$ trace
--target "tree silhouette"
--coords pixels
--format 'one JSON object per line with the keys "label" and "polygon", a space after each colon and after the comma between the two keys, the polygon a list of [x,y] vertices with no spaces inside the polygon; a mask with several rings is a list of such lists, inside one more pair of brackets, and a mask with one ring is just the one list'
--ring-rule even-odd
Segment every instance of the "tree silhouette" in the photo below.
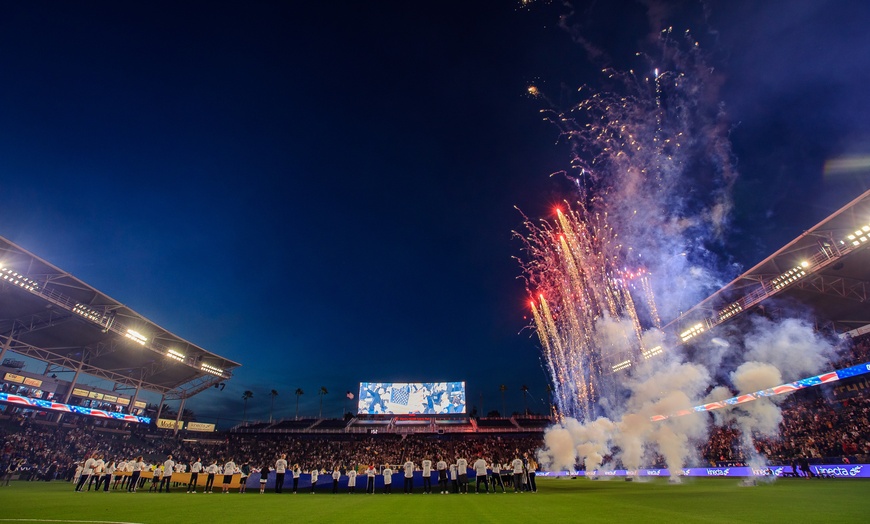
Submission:
{"label": "tree silhouette", "polygon": [[243,421],[246,422],[246,414],[247,404],[248,400],[252,398],[253,396],[253,392],[251,391],[247,390],[243,392],[242,398],[244,401],[244,408]]}
{"label": "tree silhouette", "polygon": [[322,418],[322,408],[323,396],[327,394],[328,394],[328,392],[326,388],[322,386],[318,394],[320,395],[320,408],[319,417],[317,418]]}
{"label": "tree silhouette", "polygon": [[304,393],[303,389],[299,388],[297,388],[295,392],[296,398],[297,396],[296,405],[296,413],[295,417],[298,421],[299,398],[300,396],[304,394]]}
{"label": "tree silhouette", "polygon": [[272,389],[269,394],[271,398],[270,412],[270,416],[269,420],[271,424],[273,417],[273,413],[274,401],[278,394],[277,390],[273,389]]}

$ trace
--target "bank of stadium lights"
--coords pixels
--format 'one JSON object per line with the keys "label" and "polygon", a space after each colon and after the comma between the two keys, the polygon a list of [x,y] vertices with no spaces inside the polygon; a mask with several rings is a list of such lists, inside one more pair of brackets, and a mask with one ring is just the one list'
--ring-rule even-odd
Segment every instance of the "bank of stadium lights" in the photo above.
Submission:
{"label": "bank of stadium lights", "polygon": [[854,234],[847,235],[848,241],[854,246],[858,246],[867,242],[870,235],[870,225],[864,225],[859,229],[854,232]]}
{"label": "bank of stadium lights", "polygon": [[661,346],[657,346],[648,350],[643,350],[641,354],[644,359],[648,359],[654,356],[660,355],[663,351]]}
{"label": "bank of stadium lights", "polygon": [[698,323],[680,334],[681,341],[686,342],[692,338],[704,332],[706,329],[703,323]]}
{"label": "bank of stadium lights", "polygon": [[184,362],[185,360],[185,355],[175,350],[171,349],[169,349],[166,354],[166,356],[172,359],[176,360],[180,362]]}
{"label": "bank of stadium lights", "polygon": [[612,366],[612,370],[613,372],[617,372],[628,368],[632,365],[630,360],[626,360]]}
{"label": "bank of stadium lights", "polygon": [[29,291],[36,291],[39,286],[35,281],[22,275],[7,267],[0,265],[0,278],[12,284],[20,287]]}
{"label": "bank of stadium lights", "polygon": [[734,302],[728,306],[717,313],[718,319],[720,322],[725,320],[743,311],[743,308],[739,302]]}
{"label": "bank of stadium lights", "polygon": [[771,280],[771,286],[776,290],[781,289],[807,275],[806,270],[810,264],[804,260],[800,265],[790,269],[781,275]]}
{"label": "bank of stadium lights", "polygon": [[130,339],[140,344],[141,345],[145,345],[147,341],[146,337],[140,333],[136,331],[128,328],[125,337]]}
{"label": "bank of stadium lights", "polygon": [[218,376],[224,376],[224,370],[220,368],[204,363],[202,363],[200,367],[204,371],[211,374]]}
{"label": "bank of stadium lights", "polygon": [[98,311],[90,308],[88,306],[78,303],[73,307],[73,312],[78,314],[94,322],[98,323],[102,323],[104,319],[104,313]]}

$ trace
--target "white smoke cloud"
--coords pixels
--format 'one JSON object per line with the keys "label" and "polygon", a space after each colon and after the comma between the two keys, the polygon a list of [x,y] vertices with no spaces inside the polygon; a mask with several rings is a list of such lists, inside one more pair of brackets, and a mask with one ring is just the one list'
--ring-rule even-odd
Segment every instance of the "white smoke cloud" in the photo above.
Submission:
{"label": "white smoke cloud", "polygon": [[753,322],[753,329],[746,337],[744,343],[746,348],[745,359],[768,363],[777,368],[785,380],[791,381],[822,372],[825,366],[835,355],[835,346],[817,333],[809,323],[801,319],[791,318],[775,322],[763,317],[754,317]]}

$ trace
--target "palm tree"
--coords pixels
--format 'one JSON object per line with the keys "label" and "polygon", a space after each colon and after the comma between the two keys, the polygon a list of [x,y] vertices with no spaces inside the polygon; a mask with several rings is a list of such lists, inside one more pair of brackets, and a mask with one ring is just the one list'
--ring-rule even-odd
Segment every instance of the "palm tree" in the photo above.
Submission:
{"label": "palm tree", "polygon": [[506,385],[502,384],[499,389],[500,389],[502,398],[503,407],[502,416],[504,417],[506,416],[505,397],[505,392],[507,388]]}
{"label": "palm tree", "polygon": [[528,416],[527,400],[527,396],[529,389],[527,385],[522,385],[521,388],[522,393],[523,391],[524,403],[524,410],[525,416]]}
{"label": "palm tree", "polygon": [[327,394],[328,394],[328,392],[326,388],[322,386],[318,394],[320,395],[320,408],[319,417],[317,418],[322,418],[322,406],[323,396]]}
{"label": "palm tree", "polygon": [[301,388],[297,388],[295,392],[296,398],[297,396],[296,405],[296,413],[295,418],[298,420],[299,397],[304,394],[304,392]]}
{"label": "palm tree", "polygon": [[270,424],[272,421],[272,416],[274,404],[274,400],[278,395],[278,394],[277,390],[273,389],[272,389],[269,394],[271,398],[270,413],[270,420],[269,418]]}
{"label": "palm tree", "polygon": [[253,397],[253,392],[248,390],[247,390],[243,392],[242,400],[243,398],[244,402],[244,410],[243,421],[246,422],[246,413],[247,403],[249,399]]}

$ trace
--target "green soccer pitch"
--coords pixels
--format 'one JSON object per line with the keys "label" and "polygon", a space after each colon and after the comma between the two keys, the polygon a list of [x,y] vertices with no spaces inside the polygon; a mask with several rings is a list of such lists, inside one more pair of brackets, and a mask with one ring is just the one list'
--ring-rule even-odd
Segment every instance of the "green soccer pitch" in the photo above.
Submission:
{"label": "green soccer pitch", "polygon": [[537,493],[422,495],[405,495],[399,492],[388,495],[309,493],[259,494],[256,488],[244,493],[187,494],[179,487],[169,494],[112,492],[74,492],[71,484],[62,482],[14,482],[8,487],[0,487],[0,522],[224,523],[259,523],[406,522],[474,523],[481,522],[583,522],[704,523],[815,522],[824,523],[867,522],[870,517],[870,480],[819,480],[782,479],[752,487],[741,487],[739,479],[685,479],[681,485],[670,485],[665,479],[637,482],[540,478]]}

